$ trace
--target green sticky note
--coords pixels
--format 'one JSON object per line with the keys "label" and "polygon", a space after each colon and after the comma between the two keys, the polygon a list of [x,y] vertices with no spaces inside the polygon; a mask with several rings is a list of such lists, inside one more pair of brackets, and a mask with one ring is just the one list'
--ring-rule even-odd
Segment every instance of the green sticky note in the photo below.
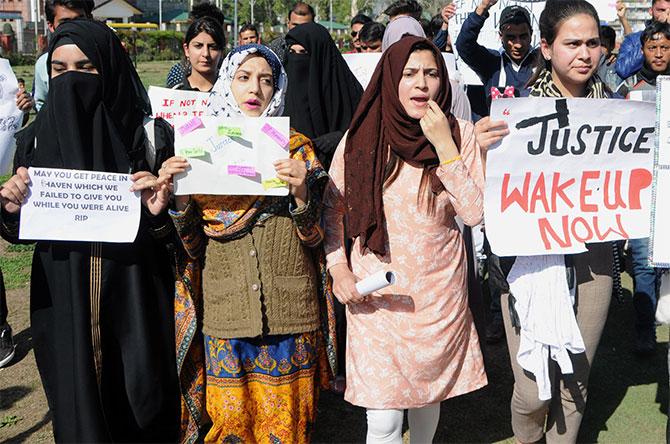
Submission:
{"label": "green sticky note", "polygon": [[265,190],[272,189],[270,188],[275,188],[286,187],[287,183],[277,178],[273,178],[262,181],[262,184]]}
{"label": "green sticky note", "polygon": [[236,137],[240,137],[242,136],[242,132],[241,128],[238,127],[220,126],[218,128],[218,135],[221,136]]}
{"label": "green sticky note", "polygon": [[206,152],[204,148],[200,147],[193,147],[189,148],[185,148],[181,149],[180,154],[185,157],[202,157],[206,155]]}

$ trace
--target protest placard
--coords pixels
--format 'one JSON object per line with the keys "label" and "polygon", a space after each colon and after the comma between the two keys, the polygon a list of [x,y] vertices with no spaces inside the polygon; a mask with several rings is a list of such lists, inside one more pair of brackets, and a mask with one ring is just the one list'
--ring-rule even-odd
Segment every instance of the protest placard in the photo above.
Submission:
{"label": "protest placard", "polygon": [[651,191],[655,127],[655,107],[652,103],[599,99],[523,98],[492,101],[491,120],[506,120],[510,133],[499,144],[489,149],[487,157],[485,201],[485,222],[487,235],[494,253],[500,256],[585,252],[585,243],[648,237],[650,226]]}
{"label": "protest placard", "polygon": [[658,76],[656,82],[657,86],[656,105],[657,116],[656,121],[657,128],[656,149],[654,168],[653,199],[651,217],[651,230],[650,249],[651,261],[654,266],[666,268],[670,268],[670,205],[667,204],[670,200],[670,76]]}
{"label": "protest placard", "polygon": [[18,91],[18,84],[8,60],[0,58],[0,174],[7,174],[11,172],[16,146],[14,136],[15,132],[21,127],[23,114],[16,105],[16,95]]}
{"label": "protest placard", "polygon": [[[343,54],[343,57],[349,68],[365,90],[381,57],[381,53],[358,53],[356,54]],[[457,72],[456,66],[456,62],[454,54],[448,53],[442,53],[448,72],[450,79],[459,80],[461,75]]]}
{"label": "protest placard", "polygon": [[202,117],[193,119],[179,118],[175,120],[175,153],[187,157],[191,167],[187,172],[175,177],[174,192],[178,195],[201,194],[230,195],[266,195],[281,196],[289,194],[287,184],[277,178],[273,161],[289,158],[289,117],[254,118],[242,117],[234,118]]}
{"label": "protest placard", "polygon": [[196,91],[192,91],[176,90],[153,86],[149,86],[148,93],[152,108],[153,117],[161,117],[174,126],[174,121],[177,117],[186,118],[201,117],[205,114],[209,99],[209,93]]}
{"label": "protest placard", "polygon": [[18,238],[28,240],[45,240],[127,243],[135,241],[139,225],[141,204],[139,192],[130,192],[132,182],[129,175],[125,174],[91,171],[43,168],[28,168],[31,181],[29,197],[21,208],[21,220]]}

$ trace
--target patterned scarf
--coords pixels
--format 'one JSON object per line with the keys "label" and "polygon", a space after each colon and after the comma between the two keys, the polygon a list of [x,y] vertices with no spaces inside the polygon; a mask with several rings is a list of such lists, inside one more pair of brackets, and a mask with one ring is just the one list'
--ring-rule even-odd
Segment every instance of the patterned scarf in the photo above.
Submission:
{"label": "patterned scarf", "polygon": [[[530,96],[537,97],[554,97],[558,98],[563,97],[563,95],[553,80],[550,71],[544,68],[540,73],[538,78],[532,86],[530,92]],[[594,74],[588,82],[586,88],[587,94],[583,97],[588,98],[608,98],[608,95],[605,90],[605,84]]]}
{"label": "patterned scarf", "polygon": [[288,78],[284,69],[275,53],[264,45],[251,44],[238,47],[231,51],[222,62],[218,77],[210,93],[208,109],[208,115],[223,117],[235,117],[244,116],[231,91],[231,85],[235,74],[242,62],[251,54],[258,54],[266,60],[272,69],[274,89],[274,94],[269,106],[262,112],[261,117],[268,117],[281,116],[283,112]]}

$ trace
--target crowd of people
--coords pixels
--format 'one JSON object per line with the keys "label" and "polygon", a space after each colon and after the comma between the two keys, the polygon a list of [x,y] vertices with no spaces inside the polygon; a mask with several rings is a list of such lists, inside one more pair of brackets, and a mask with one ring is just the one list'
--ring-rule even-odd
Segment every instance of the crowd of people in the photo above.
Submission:
{"label": "crowd of people", "polygon": [[[596,10],[587,0],[548,0],[539,18],[539,44],[534,46],[531,13],[520,5],[507,6],[497,15],[501,48],[487,48],[476,42],[496,0],[484,0],[468,15],[453,43],[448,23],[457,11],[452,2],[428,20],[417,0],[398,0],[385,9],[386,25],[360,13],[351,19],[351,53],[382,52],[367,89],[362,87],[310,5],[298,1],[287,14],[288,32],[263,45],[258,26],[248,23],[237,29],[239,45],[227,52],[222,12],[208,2],[194,6],[183,43],[184,59],[167,72],[167,88],[209,93],[207,115],[220,118],[289,116],[291,129],[287,159],[274,162],[277,178],[288,186],[288,196],[174,195],[174,177],[189,171],[189,159],[175,154],[175,132],[165,120],[152,118],[151,102],[115,31],[91,18],[92,0],[47,0],[45,11],[51,33],[48,50],[36,63],[33,92],[20,87],[16,105],[23,111],[38,110],[35,120],[17,132],[13,176],[0,187],[2,238],[18,244],[21,208],[30,193],[30,167],[129,173],[143,204],[139,229],[133,243],[38,241],[35,245],[30,286],[31,328],[36,361],[52,415],[56,442],[309,442],[316,420],[320,390],[343,391],[345,400],[366,410],[368,443],[402,443],[403,413],[408,412],[410,443],[431,443],[440,417],[440,402],[487,385],[480,335],[489,345],[505,337],[515,382],[510,407],[515,442],[576,442],[585,408],[591,368],[621,271],[623,242],[591,243],[587,252],[554,258],[579,301],[571,311],[584,343],[582,351],[571,353],[573,376],[564,379],[556,361],[544,359],[542,378],[525,371],[517,360],[523,333],[518,314],[523,293],[513,278],[549,265],[541,257],[498,257],[490,251],[483,227],[487,150],[510,133],[505,122],[488,117],[492,101],[507,97],[532,97],[655,100],[656,77],[670,74],[670,0],[651,0],[649,21],[641,32],[632,33],[623,3],[616,4],[625,37],[617,53],[615,30],[601,23]],[[649,239],[627,241],[633,266],[637,353],[654,354],[659,272],[648,263]],[[477,276],[477,260],[485,257],[491,303],[487,328],[479,328],[469,306],[482,299],[482,278]],[[0,367],[13,360],[14,347],[0,272]],[[447,67],[442,53],[454,50],[481,80],[481,88],[466,86]],[[386,289],[361,296],[356,282],[381,270],[393,270],[397,279]],[[559,291],[552,282],[535,282],[548,292]]]}

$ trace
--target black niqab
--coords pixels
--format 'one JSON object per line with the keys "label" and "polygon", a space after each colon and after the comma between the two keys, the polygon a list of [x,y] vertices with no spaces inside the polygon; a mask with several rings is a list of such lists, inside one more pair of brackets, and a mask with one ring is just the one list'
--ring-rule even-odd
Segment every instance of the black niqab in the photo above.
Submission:
{"label": "black niqab", "polygon": [[323,26],[315,23],[305,23],[292,29],[286,36],[287,45],[300,44],[307,50],[307,54],[288,53],[286,66],[288,81],[285,114],[291,118],[291,127],[313,139],[335,131],[346,132],[363,92],[362,87],[348,67],[328,32]]}
{"label": "black niqab", "polygon": [[29,163],[33,166],[127,173],[147,168],[144,163],[145,143],[143,124],[144,117],[152,114],[147,94],[129,58],[116,35],[103,23],[85,19],[67,20],[59,26],[50,43],[47,64],[50,68],[54,50],[65,42],[76,44],[96,68],[99,74],[74,71],[65,72],[51,79],[46,104],[35,123],[36,149]]}

